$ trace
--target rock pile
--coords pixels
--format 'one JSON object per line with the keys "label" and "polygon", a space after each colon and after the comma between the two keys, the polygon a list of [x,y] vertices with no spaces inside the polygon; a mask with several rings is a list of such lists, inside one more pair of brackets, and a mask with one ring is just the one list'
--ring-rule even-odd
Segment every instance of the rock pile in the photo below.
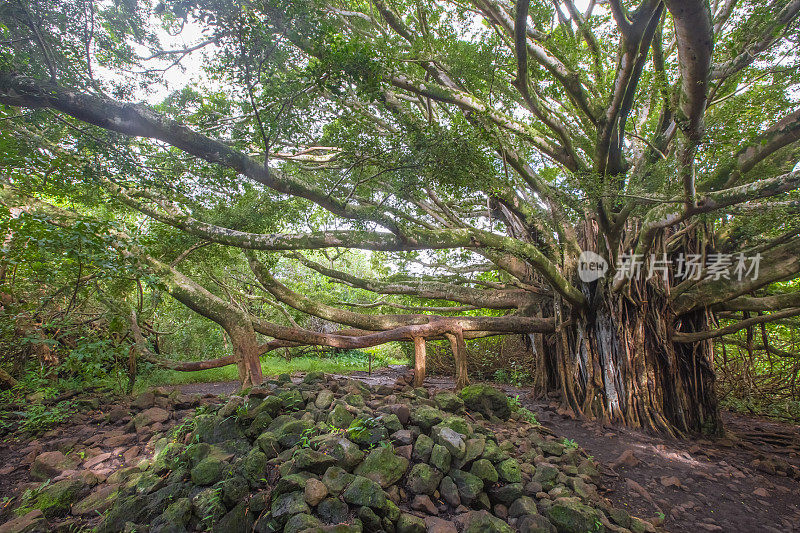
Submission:
{"label": "rock pile", "polygon": [[101,533],[122,531],[179,532],[187,531],[320,533],[325,532],[452,533],[653,531],[652,525],[613,508],[596,492],[597,465],[573,444],[560,442],[546,430],[512,411],[507,396],[492,387],[474,384],[457,394],[447,391],[431,392],[400,382],[393,387],[370,387],[356,380],[338,379],[311,372],[298,384],[284,376],[229,399],[225,405],[200,407],[190,422],[155,442],[154,458],[113,473],[114,490],[103,496],[116,498],[96,530]]}

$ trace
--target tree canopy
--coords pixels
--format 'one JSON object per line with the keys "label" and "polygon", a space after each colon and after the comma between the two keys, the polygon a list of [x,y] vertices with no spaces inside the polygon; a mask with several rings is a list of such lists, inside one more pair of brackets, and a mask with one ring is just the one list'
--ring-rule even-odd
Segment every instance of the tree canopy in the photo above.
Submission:
{"label": "tree canopy", "polygon": [[[537,359],[537,388],[557,392],[572,412],[675,433],[721,430],[713,382],[713,338],[800,314],[800,293],[792,282],[800,272],[798,197],[800,146],[798,43],[800,1],[688,0],[509,2],[503,0],[363,1],[125,1],[43,0],[33,4],[12,0],[0,7],[0,87],[4,204],[59,223],[82,220],[103,243],[99,250],[151,277],[182,304],[220,324],[233,341],[234,353],[209,364],[239,364],[243,382],[259,382],[258,354],[282,346],[365,347],[392,340],[416,341],[418,366],[424,363],[424,339],[450,339],[461,386],[469,381],[462,353],[465,339],[513,333],[528,335]],[[274,303],[348,328],[335,331],[309,329],[242,296],[265,290]],[[300,267],[356,292],[341,299],[307,295],[291,281]],[[156,102],[166,74],[193,60],[203,74]],[[226,265],[227,284],[213,284],[184,258],[203,253],[207,262]],[[599,279],[580,279],[583,251],[596,252],[609,267]],[[372,261],[374,269],[353,269],[348,261]],[[143,354],[153,355],[143,334],[135,341]],[[170,48],[174,35],[185,36],[185,47]],[[689,258],[701,267],[687,276]],[[626,275],[641,260],[641,273]]]}

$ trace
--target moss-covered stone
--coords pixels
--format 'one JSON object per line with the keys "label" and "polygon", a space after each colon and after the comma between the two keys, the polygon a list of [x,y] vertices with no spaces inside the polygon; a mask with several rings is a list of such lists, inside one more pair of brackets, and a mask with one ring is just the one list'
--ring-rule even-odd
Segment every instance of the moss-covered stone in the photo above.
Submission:
{"label": "moss-covered stone", "polygon": [[387,501],[385,494],[379,485],[375,482],[367,478],[360,476],[356,476],[346,489],[342,492],[342,499],[347,503],[359,506],[367,506],[376,509],[386,509]]}
{"label": "moss-covered stone", "polygon": [[355,469],[354,473],[361,476],[371,479],[380,484],[381,488],[386,488],[395,483],[403,476],[408,468],[409,462],[407,459],[394,454],[390,446],[379,446],[371,452],[361,464]]}
{"label": "moss-covered stone", "polygon": [[439,409],[450,412],[457,413],[463,410],[465,403],[459,396],[452,392],[448,391],[444,391],[435,395],[433,399]]}
{"label": "moss-covered stone", "polygon": [[282,392],[276,395],[278,399],[280,399],[282,406],[284,410],[293,411],[299,410],[304,408],[305,404],[302,394],[299,390],[293,389],[291,390]]}
{"label": "moss-covered stone", "polygon": [[485,444],[484,450],[482,456],[483,457],[496,464],[505,460],[509,458],[508,453],[501,449],[494,440],[487,440]]}
{"label": "moss-covered stone", "polygon": [[537,514],[537,506],[535,500],[528,496],[522,496],[515,500],[508,509],[508,513],[510,517],[518,517],[526,515]]}
{"label": "moss-covered stone", "polygon": [[322,478],[322,481],[326,486],[331,494],[337,496],[355,479],[354,475],[337,466],[331,466],[325,473]]}
{"label": "moss-covered stone", "polygon": [[594,509],[576,501],[568,502],[556,503],[549,508],[546,513],[551,522],[556,528],[559,533],[581,533],[592,532],[603,533],[607,530],[601,521],[600,512]]}
{"label": "moss-covered stone", "polygon": [[438,444],[435,444],[431,452],[430,463],[432,465],[442,472],[446,473],[450,470],[452,458],[450,453],[445,447]]}
{"label": "moss-covered stone", "polygon": [[497,484],[492,486],[488,489],[488,493],[492,502],[495,503],[499,503],[508,506],[524,495],[524,489],[521,483],[509,483],[507,484]]}
{"label": "moss-covered stone", "polygon": [[320,526],[321,522],[318,518],[309,514],[301,513],[303,514],[296,514],[289,519],[284,527],[283,532],[286,533],[296,533]]}
{"label": "moss-covered stone", "polygon": [[191,498],[193,509],[193,513],[199,521],[200,529],[208,529],[223,516],[228,512],[222,501],[219,492],[211,487],[198,493]]}
{"label": "moss-covered stone", "polygon": [[281,415],[274,419],[267,430],[272,433],[283,448],[289,448],[297,444],[301,440],[301,436],[308,430],[312,428],[313,424],[307,420],[297,419],[289,415]]}
{"label": "moss-covered stone", "polygon": [[56,482],[41,489],[30,507],[41,510],[45,517],[49,518],[65,514],[69,511],[71,506],[88,488],[87,484],[81,480],[76,478],[74,479],[66,479]]}
{"label": "moss-covered stone", "polygon": [[319,392],[315,400],[314,404],[317,408],[322,409],[328,409],[332,403],[335,398],[335,394],[330,390],[324,389]]}
{"label": "moss-covered stone", "polygon": [[196,439],[200,442],[215,444],[231,440],[244,439],[245,437],[243,430],[238,424],[236,419],[232,417],[222,418],[212,415],[204,415],[195,415],[195,429],[193,433]]}
{"label": "moss-covered stone", "polygon": [[263,483],[267,472],[268,460],[266,455],[257,447],[250,450],[250,452],[241,459],[238,464],[238,469],[242,475],[253,488]]}
{"label": "moss-covered stone", "polygon": [[508,483],[519,483],[522,479],[520,466],[517,460],[512,458],[510,458],[497,464],[497,472],[501,480]]}
{"label": "moss-covered stone", "polygon": [[343,405],[337,404],[327,417],[327,422],[335,427],[339,429],[347,429],[353,421],[354,417]]}
{"label": "moss-covered stone", "polygon": [[217,457],[210,456],[201,460],[196,466],[191,469],[190,473],[192,481],[195,485],[204,486],[210,485],[219,481],[230,467],[228,463],[217,458]]}
{"label": "moss-covered stone", "polygon": [[365,453],[360,449],[358,445],[343,436],[337,435],[332,435],[320,444],[319,450],[324,453],[335,459],[337,465],[347,470],[351,470],[357,466],[363,460]]}
{"label": "moss-covered stone", "polygon": [[375,445],[388,438],[388,432],[384,426],[377,420],[371,417],[362,416],[355,419],[350,425],[347,432],[350,440],[362,447],[367,447]]}
{"label": "moss-covered stone", "polygon": [[448,427],[460,434],[465,436],[465,439],[469,437],[473,434],[473,430],[472,425],[463,418],[459,416],[448,416],[433,428],[431,429],[435,432],[437,428],[444,427]]}
{"label": "moss-covered stone", "polygon": [[293,458],[294,464],[294,470],[299,471],[306,471],[318,474],[324,474],[327,469],[337,463],[336,458],[318,451],[308,448],[302,448],[295,453]]}
{"label": "moss-covered stone", "polygon": [[497,470],[494,467],[491,462],[486,459],[479,459],[474,462],[469,472],[482,479],[486,483],[493,483],[497,482],[499,478]]}
{"label": "moss-covered stone", "polygon": [[419,426],[425,432],[430,431],[431,428],[442,421],[448,415],[440,410],[429,406],[423,405],[414,410],[411,415],[411,422],[414,424]]}
{"label": "moss-covered stone", "polygon": [[407,479],[407,485],[411,493],[416,494],[425,494],[429,495],[433,494],[442,480],[443,474],[426,463],[417,463],[412,468]]}
{"label": "moss-covered stone", "polygon": [[434,442],[443,446],[448,450],[453,458],[459,459],[465,456],[466,450],[466,445],[464,435],[446,426],[436,426],[432,431],[432,435]]}
{"label": "moss-covered stone", "polygon": [[460,470],[452,469],[449,474],[455,483],[459,493],[462,502],[468,505],[476,499],[483,489],[484,485],[483,480],[473,474]]}
{"label": "moss-covered stone", "polygon": [[221,494],[223,502],[228,509],[232,508],[242,501],[249,492],[249,486],[247,480],[243,477],[237,474],[236,476],[230,477],[222,481],[219,486],[223,492]]}
{"label": "moss-covered stone", "polygon": [[316,509],[318,516],[325,522],[331,524],[335,524],[343,522],[348,518],[349,508],[346,503],[337,498],[329,497],[319,503]]}
{"label": "moss-covered stone", "polygon": [[466,407],[470,410],[477,411],[488,417],[495,416],[503,420],[507,420],[511,413],[508,397],[501,391],[491,386],[483,384],[476,384],[465,387],[460,391],[459,396],[464,402]]}
{"label": "moss-covered stone", "polygon": [[103,513],[111,507],[119,495],[119,484],[104,484],[84,498],[71,506],[71,513],[76,516],[83,515],[96,515],[96,513]]}
{"label": "moss-covered stone", "polygon": [[256,439],[256,443],[268,459],[271,459],[277,456],[281,450],[278,440],[274,434],[270,432],[264,432]]}
{"label": "moss-covered stone", "polygon": [[429,436],[423,433],[418,436],[414,444],[412,452],[412,456],[414,460],[426,463],[430,461],[433,448],[435,443]]}
{"label": "moss-covered stone", "polygon": [[426,533],[426,527],[423,519],[416,516],[405,513],[402,513],[398,519],[396,529],[397,533]]}
{"label": "moss-covered stone", "polygon": [[310,514],[310,509],[305,500],[303,491],[296,491],[283,494],[273,498],[271,508],[272,517],[281,522],[285,522],[290,516],[303,513]]}
{"label": "moss-covered stone", "polygon": [[470,512],[467,518],[463,533],[514,533],[514,531],[507,523],[484,510],[482,511],[474,511]]}

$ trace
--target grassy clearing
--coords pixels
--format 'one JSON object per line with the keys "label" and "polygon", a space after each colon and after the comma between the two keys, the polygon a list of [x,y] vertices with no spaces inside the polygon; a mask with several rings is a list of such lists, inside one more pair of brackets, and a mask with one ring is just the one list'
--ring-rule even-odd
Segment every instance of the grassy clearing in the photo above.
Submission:
{"label": "grassy clearing", "polygon": [[[262,371],[265,376],[273,376],[284,373],[305,372],[317,371],[341,374],[356,371],[367,371],[369,366],[369,352],[373,355],[372,366],[373,370],[393,364],[404,364],[408,362],[400,351],[387,346],[368,351],[354,350],[320,356],[306,356],[294,357],[289,360],[276,356],[264,356],[261,361]],[[140,392],[154,386],[227,381],[238,380],[238,373],[235,364],[226,367],[192,372],[181,372],[162,369],[154,369],[136,381],[134,392]]]}

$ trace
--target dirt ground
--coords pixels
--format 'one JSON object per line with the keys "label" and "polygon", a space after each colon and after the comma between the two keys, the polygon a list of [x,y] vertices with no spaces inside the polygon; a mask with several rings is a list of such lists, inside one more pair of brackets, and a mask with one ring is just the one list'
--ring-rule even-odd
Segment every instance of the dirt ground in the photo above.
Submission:
{"label": "dirt ground", "polygon": [[[714,441],[699,439],[675,440],[634,430],[603,426],[595,421],[574,420],[559,413],[558,403],[533,399],[529,389],[500,385],[509,395],[519,396],[521,403],[535,413],[538,421],[558,436],[575,442],[601,463],[601,489],[614,505],[643,518],[663,519],[663,529],[673,532],[696,531],[755,532],[800,532],[800,426],[724,412],[728,436]],[[150,430],[124,437],[119,425],[110,423],[102,406],[97,412],[79,415],[69,423],[31,441],[6,442],[0,449],[0,497],[11,497],[32,486],[28,473],[30,461],[40,450],[67,449],[81,442],[94,445],[93,454],[107,454],[111,457],[98,465],[110,469],[133,463],[146,453]],[[203,402],[220,401],[216,397],[237,391],[238,382],[220,382],[176,386],[182,398],[201,397]],[[373,385],[393,383],[405,367],[395,367],[372,373],[356,372],[350,375]],[[435,389],[452,389],[453,381],[448,377],[430,376],[425,385]],[[174,425],[190,412],[190,402],[173,411],[164,426]]]}

